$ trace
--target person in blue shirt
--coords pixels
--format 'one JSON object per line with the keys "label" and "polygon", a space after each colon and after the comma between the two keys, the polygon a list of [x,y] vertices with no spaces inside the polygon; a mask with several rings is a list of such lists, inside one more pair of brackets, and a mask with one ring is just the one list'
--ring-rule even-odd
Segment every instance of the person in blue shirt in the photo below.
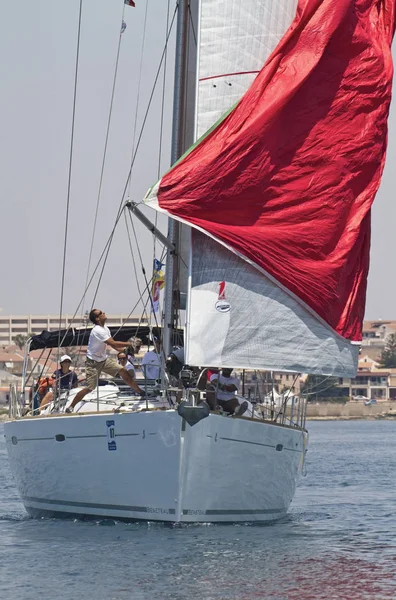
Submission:
{"label": "person in blue shirt", "polygon": [[[76,373],[70,369],[71,363],[71,357],[68,355],[63,355],[60,359],[60,368],[55,371],[52,376],[53,384],[53,389],[59,390],[61,392],[71,389],[78,386],[78,379]],[[53,390],[47,392],[41,401],[39,408],[43,408],[53,401],[54,397]]]}
{"label": "person in blue shirt", "polygon": [[55,371],[52,377],[56,382],[56,388],[60,387],[60,390],[69,390],[77,386],[78,382],[77,376],[75,372],[70,370],[71,362],[71,357],[67,355],[63,355],[60,360],[60,368]]}

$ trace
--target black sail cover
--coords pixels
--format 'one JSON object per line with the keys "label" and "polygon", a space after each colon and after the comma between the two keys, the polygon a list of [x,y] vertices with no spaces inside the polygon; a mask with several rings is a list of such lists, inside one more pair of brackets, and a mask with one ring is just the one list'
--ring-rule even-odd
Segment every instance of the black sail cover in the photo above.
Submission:
{"label": "black sail cover", "polygon": [[[48,331],[44,330],[41,334],[33,336],[30,347],[30,351],[39,349],[60,347],[87,346],[89,337],[92,327],[88,328],[77,329],[73,328],[55,331]],[[159,328],[153,328],[152,330],[147,326],[125,326],[120,329],[118,326],[109,327],[112,337],[117,341],[123,341],[127,342],[131,337],[139,337],[142,341],[145,346],[152,335],[161,338],[161,332]]]}

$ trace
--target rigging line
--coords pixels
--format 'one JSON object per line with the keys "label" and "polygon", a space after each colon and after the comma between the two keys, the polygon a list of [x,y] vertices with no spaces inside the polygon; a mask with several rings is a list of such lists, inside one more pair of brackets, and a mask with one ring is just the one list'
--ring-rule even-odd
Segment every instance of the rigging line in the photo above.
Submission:
{"label": "rigging line", "polygon": [[[167,44],[165,48],[163,80],[162,92],[161,109],[160,128],[159,151],[159,158],[158,171],[157,175],[159,180],[161,173],[161,156],[162,152],[163,132],[164,115],[165,97],[166,82],[167,60]],[[166,32],[167,36],[169,26],[170,4],[170,0],[168,0],[167,7]]]}
{"label": "rigging line", "polygon": [[[146,285],[146,287],[149,297],[152,310],[153,315],[154,313],[154,318],[157,329],[159,327],[158,322],[155,311],[154,310],[154,305],[151,292],[147,280],[146,272],[144,266],[142,257],[139,246],[137,242],[137,237],[132,217],[131,213],[129,211],[129,215],[133,232],[134,233],[135,241],[141,265],[142,271]],[[152,281],[154,277],[154,273],[150,280],[151,281]]]}
{"label": "rigging line", "polygon": [[[145,290],[141,293],[139,298],[137,302],[133,308],[117,330],[114,335],[116,335],[123,327],[141,300],[143,304],[143,296],[146,290],[147,290],[149,294],[149,298],[147,300],[143,305],[144,309],[145,310],[149,300],[151,300],[150,291],[150,286],[153,280],[153,275],[150,280],[149,279],[148,284],[146,280],[146,285]],[[163,259],[165,254],[165,250],[163,250],[163,252],[161,256],[161,260]],[[148,324],[150,330],[151,332],[152,328],[149,323]],[[140,327],[141,319],[140,321],[139,325]]]}
{"label": "rigging line", "polygon": [[[98,263],[88,283],[87,288],[88,289],[99,266],[102,258],[106,251],[106,249],[111,243],[115,228],[118,223],[124,207],[123,206],[124,201],[136,156],[142,137],[154,94],[162,64],[174,23],[178,8],[178,3],[176,3],[175,9],[172,18],[165,44],[157,71],[153,86],[144,118],[138,140],[133,157],[119,206],[113,231],[112,232],[99,259]],[[70,330],[70,326],[73,322],[83,300],[82,298],[79,303],[76,311],[62,341],[62,344],[68,331]]]}
{"label": "rigging line", "polygon": [[[309,388],[312,390],[310,391],[304,391],[303,390],[302,395],[305,396],[317,395],[319,387],[322,384],[318,384],[316,387],[317,388],[316,391],[311,391],[316,389],[315,388],[315,387]],[[324,388],[320,389],[320,392],[322,392],[326,391],[331,388],[334,387],[334,383],[331,383],[331,384]],[[322,383],[324,383],[325,379]]]}
{"label": "rigging line", "polygon": [[157,71],[147,107],[138,139],[136,147],[133,155],[131,164],[122,196],[120,205],[120,209],[121,209],[128,187],[133,167],[140,144],[149,112],[154,94],[159,76],[169,40],[177,12],[178,3],[175,8],[175,9],[169,29],[164,49],[162,53],[159,65]]}
{"label": "rigging line", "polygon": [[[107,150],[113,106],[118,70],[120,52],[122,36],[122,24],[124,20],[125,7],[125,3],[123,3],[123,7],[121,20],[121,24],[118,43],[112,87],[111,97],[108,118],[102,162],[96,205],[91,241],[88,263],[86,276],[85,287],[87,284],[91,263],[96,229],[97,221],[102,189],[104,171],[107,154]],[[83,314],[85,298],[84,299],[81,311]]]}
{"label": "rigging line", "polygon": [[[72,169],[73,155],[74,139],[75,121],[78,74],[80,47],[82,7],[83,0],[80,0],[79,9],[77,43],[75,69],[74,84],[73,106],[72,113],[72,122],[70,146],[68,180],[65,225],[64,239],[63,260],[62,269],[61,290],[60,305],[59,328],[58,349],[60,344],[60,335],[62,320],[64,289],[65,276],[66,258],[67,249],[68,229],[70,202],[71,181]],[[58,350],[58,361],[59,359],[59,348]]]}
{"label": "rigging line", "polygon": [[[166,49],[164,60],[163,82],[162,91],[161,107],[160,130],[159,148],[158,155],[158,168],[157,177],[159,181],[161,174],[161,159],[162,153],[163,131],[164,117],[165,95],[166,84],[167,64],[167,51]],[[170,0],[168,0],[167,5],[166,34],[167,34],[169,26],[170,4]],[[153,242],[153,262],[154,262],[156,251],[156,239],[154,235]],[[158,220],[158,214],[156,210],[154,223],[157,228]]]}
{"label": "rigging line", "polygon": [[112,237],[114,234],[115,229],[118,223],[120,217],[122,213],[120,213],[117,217],[114,225],[113,230],[110,235],[100,256],[96,266],[93,272],[86,288],[81,299],[69,324],[67,328],[64,336],[61,342],[62,345],[67,335],[70,330],[76,316],[84,299],[85,295],[91,284],[101,263],[103,257],[105,253],[108,246],[111,245]]}
{"label": "rigging line", "polygon": [[[125,224],[126,226],[128,238],[129,245],[134,269],[135,276],[137,288],[141,299],[142,299],[142,293],[141,291],[137,273],[136,263],[133,251],[131,238],[128,223],[126,212],[124,211]],[[145,316],[148,322],[148,316],[147,312],[144,311]]]}
{"label": "rigging line", "polygon": [[[139,103],[141,86],[141,82],[143,61],[145,41],[146,36],[147,20],[148,8],[149,0],[147,0],[146,3],[144,20],[143,31],[142,43],[141,50],[139,71],[138,82],[138,91],[136,101],[136,105],[134,122],[132,142],[131,159],[132,163],[135,144],[136,133],[137,121],[139,107]],[[130,197],[131,189],[131,178],[129,181],[128,198]]]}
{"label": "rigging line", "polygon": [[195,46],[197,46],[197,38],[194,26],[191,10],[191,2],[189,2],[188,5],[188,9],[190,20],[191,29],[192,29]]}
{"label": "rigging line", "polygon": [[287,403],[287,402],[291,393],[292,388],[293,389],[298,378],[302,374],[298,373],[297,373],[292,384],[287,392],[286,396],[283,400],[275,417],[275,422],[284,410],[286,415]]}
{"label": "rigging line", "polygon": [[[160,260],[161,263],[163,261],[167,251],[165,248],[163,248]],[[150,332],[152,335],[152,327],[147,317],[147,321]],[[142,316],[141,314],[138,326],[138,331],[140,327],[142,322]],[[144,305],[144,307],[145,309],[148,303],[149,299],[148,297]],[[152,283],[153,277],[152,277],[150,281],[150,285]]]}
{"label": "rigging line", "polygon": [[[47,363],[52,353],[52,349],[51,349],[48,354],[46,358],[43,366],[40,373],[37,381],[39,382],[41,378],[43,378]],[[35,392],[33,388],[32,399],[32,404],[31,411],[33,415],[34,409],[34,396]],[[36,391],[38,391],[40,386],[38,386]],[[44,376],[47,378],[48,378],[48,372],[47,375]]]}
{"label": "rigging line", "polygon": [[[160,63],[156,75],[146,111],[143,121],[138,140],[134,153],[129,171],[119,206],[116,221],[117,224],[124,208],[124,201],[131,175],[133,167],[140,144],[149,112],[159,76],[166,51],[169,39],[173,26],[177,12],[178,5],[176,5],[167,37],[164,49],[162,53]],[[99,286],[98,284],[95,294],[93,302],[95,301]],[[110,245],[114,234],[114,229],[110,237]],[[109,246],[105,260],[106,262],[109,251]],[[100,278],[103,276],[103,266]]]}
{"label": "rigging line", "polygon": [[117,216],[116,222],[115,226],[114,226],[109,239],[109,243],[107,249],[103,262],[97,285],[95,291],[93,299],[91,305],[92,308],[94,304],[98,293],[101,281],[106,264],[110,250],[114,235],[116,228],[117,225],[122,214],[122,209]]}
{"label": "rigging line", "polygon": [[[139,298],[130,312],[123,321],[117,330],[115,331],[114,336],[117,335],[120,330],[124,327],[126,323],[137,307],[140,301],[142,301],[143,305],[143,309],[145,312],[149,299],[148,297],[145,303],[143,303],[143,297],[144,291],[143,293]],[[137,329],[138,331],[141,324],[141,318],[140,320]],[[149,286],[153,278],[152,277],[148,284]],[[149,324],[148,325],[148,326],[151,331],[151,328]]]}
{"label": "rigging line", "polygon": [[[124,326],[125,324],[133,313],[142,299],[140,296],[139,298],[128,315],[123,321],[122,323],[112,336],[115,337]],[[144,305],[144,309],[146,308],[148,301],[148,299]]]}
{"label": "rigging line", "polygon": [[[303,391],[302,394],[305,395],[310,395],[317,394],[317,391],[320,387],[323,384],[328,380],[333,377],[335,376],[331,375],[328,375],[326,376],[322,376],[325,378],[314,383],[308,388],[307,387],[307,392]],[[334,385],[334,383],[331,383],[331,384],[322,390],[319,391],[325,391]],[[316,375],[316,377],[320,377],[320,375]]]}
{"label": "rigging line", "polygon": [[38,357],[29,374],[25,382],[25,388],[31,377],[32,376],[35,369],[37,365],[41,359],[43,355],[46,348],[43,348],[41,353],[39,357]]}

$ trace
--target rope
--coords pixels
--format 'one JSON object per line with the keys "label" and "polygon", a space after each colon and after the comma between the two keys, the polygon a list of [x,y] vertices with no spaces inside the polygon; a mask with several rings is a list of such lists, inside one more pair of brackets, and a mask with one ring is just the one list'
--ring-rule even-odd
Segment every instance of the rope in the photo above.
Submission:
{"label": "rope", "polygon": [[188,7],[189,17],[190,19],[190,23],[193,35],[195,45],[197,46],[197,38],[194,26],[191,10],[191,2],[189,2]]}
{"label": "rope", "polygon": [[70,330],[76,316],[85,297],[86,293],[89,288],[96,273],[99,267],[106,250],[111,244],[114,233],[122,213],[120,213],[117,217],[112,231],[98,260],[97,264],[85,289],[82,297],[78,305],[70,322],[63,338],[62,337],[61,345],[62,345],[67,335]]}
{"label": "rope", "polygon": [[[165,52],[164,63],[163,79],[162,92],[161,105],[160,128],[159,148],[158,153],[158,166],[157,177],[159,181],[161,174],[161,158],[162,154],[163,132],[164,115],[165,99],[166,81],[167,67],[167,51]],[[166,30],[166,36],[167,34],[169,25],[170,5],[170,0],[168,0],[167,7]],[[153,264],[156,257],[156,238],[153,234]],[[158,222],[158,213],[156,210],[154,224],[157,229]]]}
{"label": "rope", "polygon": [[[118,44],[114,72],[112,90],[107,124],[104,148],[102,160],[101,170],[96,205],[93,228],[92,232],[90,249],[87,270],[85,283],[85,287],[87,284],[91,262],[95,235],[97,223],[98,213],[100,203],[102,188],[104,171],[107,153],[109,135],[114,99],[118,69],[122,35],[122,24],[124,20],[125,6],[125,2],[123,6]],[[81,313],[84,311],[84,301],[83,303]]]}
{"label": "rope", "polygon": [[[149,0],[147,0],[146,4],[143,29],[143,33],[141,50],[139,71],[138,84],[138,90],[136,102],[135,114],[133,132],[132,140],[131,161],[132,163],[134,150],[138,114],[141,84],[142,69],[143,63],[144,50],[146,33],[147,19],[148,8]],[[129,181],[128,198],[130,197],[131,187],[131,178]]]}
{"label": "rope", "polygon": [[[175,18],[177,10],[177,6],[176,6],[169,30],[164,49],[161,56],[159,67],[158,67],[148,104],[143,121],[137,144],[133,155],[131,165],[128,174],[119,206],[116,221],[118,222],[124,208],[124,202],[133,167],[140,144],[149,112],[156,87],[162,64]],[[108,255],[113,235],[114,235],[114,229],[110,237],[111,239],[100,276],[98,285],[96,289],[92,305],[94,304],[98,291],[100,282]]]}
{"label": "rope", "polygon": [[286,397],[284,397],[281,405],[279,410],[276,415],[274,420],[277,421],[278,417],[282,414],[283,411],[286,411],[287,406],[287,402],[291,393],[292,389],[293,389],[298,378],[301,374],[299,372],[295,377],[293,382],[288,391]]}
{"label": "rope", "polygon": [[[157,314],[154,311],[154,306],[153,299],[151,293],[150,287],[152,282],[154,278],[154,272],[149,282],[147,281],[146,272],[143,263],[143,261],[139,246],[137,242],[137,238],[135,228],[133,222],[131,213],[129,213],[129,217],[131,221],[132,228],[135,238],[136,245],[138,252],[143,275],[146,284],[146,288],[152,308],[152,313],[154,316],[155,325],[158,331],[159,327],[157,318]],[[163,348],[161,348],[161,354],[165,364],[166,358],[165,353]],[[164,258],[166,251],[164,247],[161,256],[161,262]],[[151,335],[153,330],[153,329],[150,322],[149,326]]]}
{"label": "rope", "polygon": [[[142,298],[142,294],[138,278],[136,264],[133,251],[131,239],[126,212],[124,212],[125,222],[128,238],[129,245],[134,269],[136,283],[137,287],[140,297],[141,300]],[[144,312],[147,322],[149,322],[148,315],[146,311],[144,310]],[[145,305],[144,308],[145,309]]]}
{"label": "rope", "polygon": [[[78,30],[75,68],[74,87],[72,118],[72,124],[70,145],[69,162],[68,182],[67,189],[66,215],[65,222],[64,243],[61,286],[60,308],[59,325],[59,333],[58,346],[60,346],[60,342],[63,306],[64,288],[65,277],[66,259],[68,232],[69,213],[70,205],[71,177],[72,173],[73,150],[74,144],[75,115],[76,111],[77,85],[80,47],[81,27],[82,6],[83,0],[80,0],[79,9]],[[59,349],[58,351],[58,361],[59,359]]]}
{"label": "rope", "polygon": [[120,207],[122,206],[130,180],[133,167],[140,144],[150,108],[153,98],[157,83],[168,44],[177,12],[177,4],[174,12],[171,22],[166,40],[164,49],[162,53],[158,69],[155,77],[153,87],[149,99],[148,105],[145,114],[135,150],[132,159],[126,182],[122,196]]}
{"label": "rope", "polygon": [[25,382],[24,389],[25,389],[37,365],[41,359],[43,355],[46,348],[43,348],[41,353],[30,371],[30,372]]}
{"label": "rope", "polygon": [[[137,238],[135,229],[131,213],[129,213],[131,224],[135,239],[136,246],[137,248],[143,274],[146,285],[146,288],[149,295],[149,299],[151,304],[152,310],[152,314],[153,312],[155,323],[157,328],[159,327],[157,319],[156,314],[154,311],[154,306],[151,293],[147,279],[142,257],[139,246],[137,242]],[[150,282],[154,279],[152,275]]]}
{"label": "rope", "polygon": [[[329,375],[325,377],[315,385],[311,386],[310,389],[312,391],[304,391],[302,392],[304,396],[308,396],[317,394],[317,391],[320,387],[323,384],[329,379],[333,377],[335,377],[331,375]],[[331,388],[332,387],[334,387],[334,383],[331,383],[331,384],[324,388],[322,389],[321,387],[320,391],[323,392]]]}
{"label": "rope", "polygon": [[[64,340],[72,325],[84,299],[86,294],[99,267],[103,257],[106,253],[105,263],[107,259],[109,249],[111,245],[115,230],[119,220],[122,214],[124,201],[133,166],[143,133],[147,119],[148,113],[150,108],[157,82],[168,44],[177,12],[177,5],[176,7],[171,22],[166,40],[165,47],[162,53],[159,66],[156,75],[143,122],[139,136],[138,142],[135,150],[123,192],[113,228],[102,252],[95,268],[87,284],[83,295],[69,324],[65,334],[61,342],[58,343],[58,347],[62,345]],[[96,297],[98,287],[96,288],[95,299]],[[102,268],[101,277],[103,274],[103,270]]]}

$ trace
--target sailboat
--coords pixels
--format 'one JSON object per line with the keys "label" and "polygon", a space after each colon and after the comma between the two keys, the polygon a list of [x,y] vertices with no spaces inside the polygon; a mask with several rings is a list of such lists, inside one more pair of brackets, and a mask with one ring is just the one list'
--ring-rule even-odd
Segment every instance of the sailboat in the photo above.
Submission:
{"label": "sailboat", "polygon": [[[146,193],[146,204],[169,215],[164,334],[165,353],[171,350],[179,311],[186,293],[185,363],[190,366],[265,370],[353,377],[356,372],[369,258],[370,207],[380,182],[386,147],[386,126],[391,94],[392,66],[390,47],[395,25],[394,1],[332,0],[236,0],[187,2],[179,1],[172,168]],[[305,457],[308,437],[303,410],[297,419],[275,410],[265,418],[235,417],[207,410],[187,397],[182,410],[176,406],[116,411],[102,406],[95,412],[60,413],[15,418],[5,423],[5,435],[11,467],[25,508],[32,515],[74,515],[177,522],[269,521],[281,518],[287,513]],[[191,11],[196,17],[198,45],[194,112],[189,115],[186,48],[186,32]],[[192,130],[196,142],[188,149],[182,146]],[[139,216],[139,208],[129,202],[129,208]]]}

